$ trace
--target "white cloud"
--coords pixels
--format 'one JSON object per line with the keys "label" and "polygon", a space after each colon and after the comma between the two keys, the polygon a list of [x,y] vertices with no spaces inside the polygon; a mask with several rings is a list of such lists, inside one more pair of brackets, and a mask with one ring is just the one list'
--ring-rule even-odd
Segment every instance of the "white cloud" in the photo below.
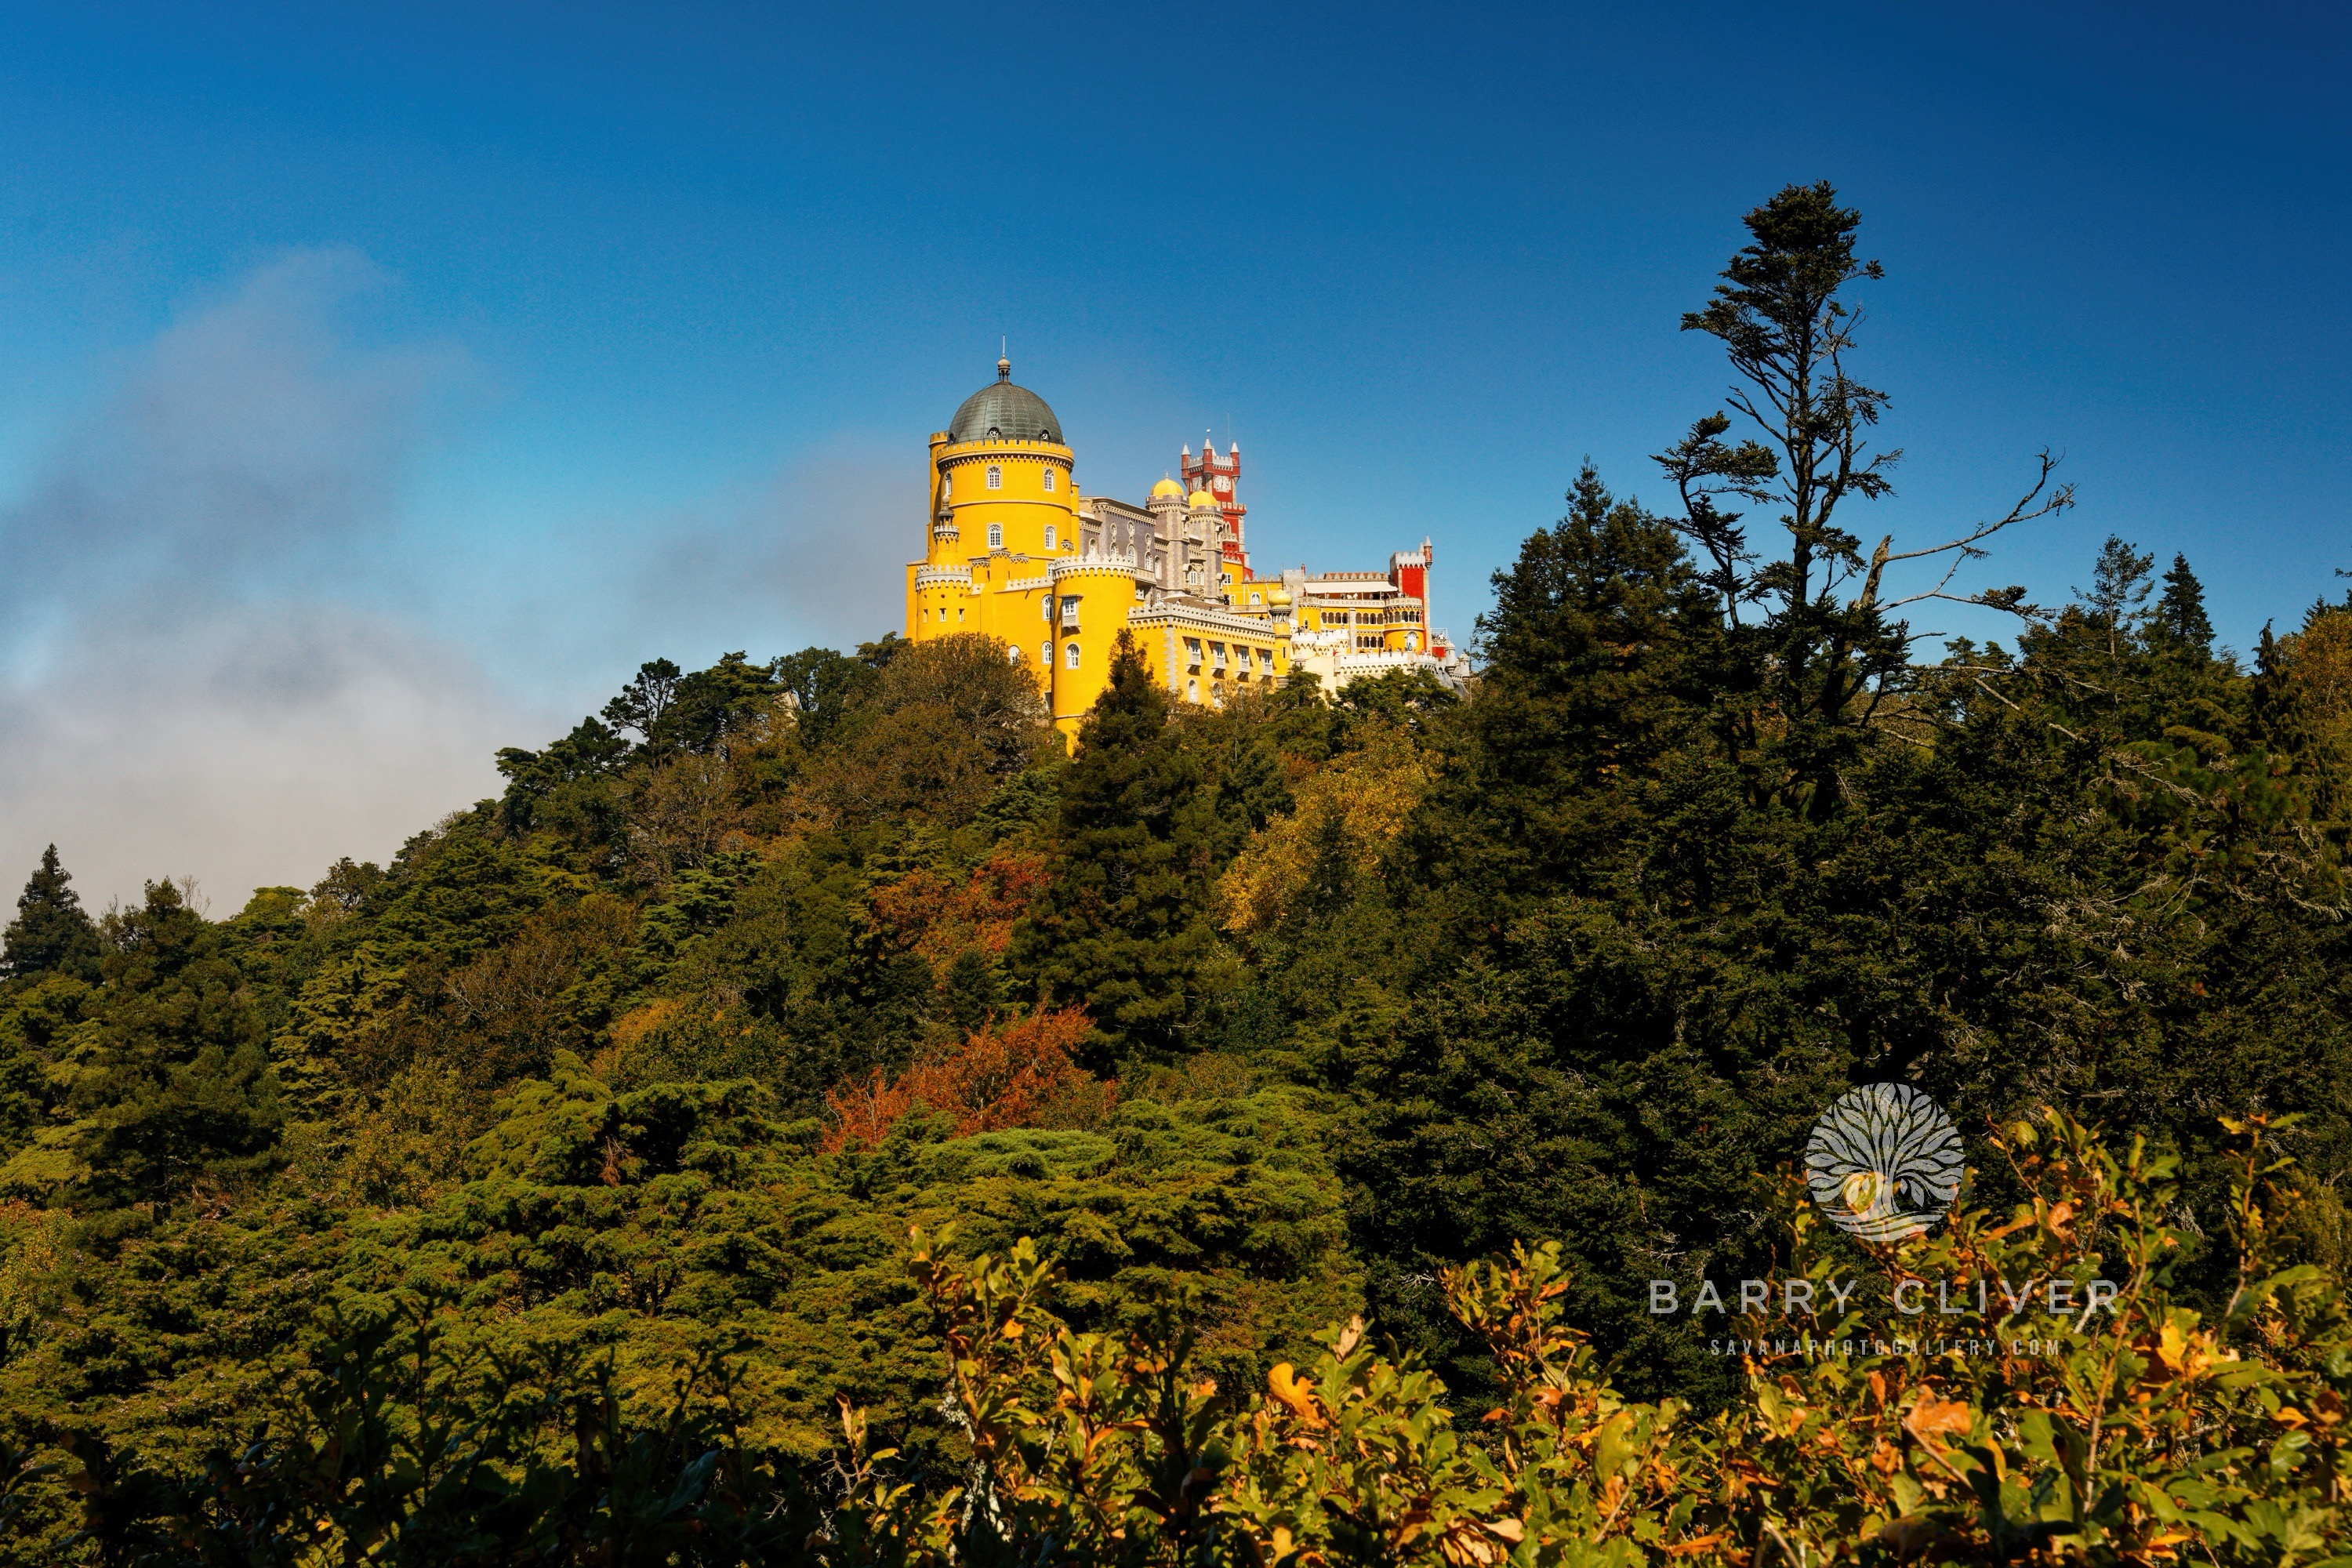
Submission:
{"label": "white cloud", "polygon": [[51,679],[0,696],[0,875],[30,869],[43,844],[55,840],[86,900],[135,899],[142,879],[193,875],[214,895],[216,914],[233,911],[253,886],[289,883],[307,887],[340,855],[383,859],[418,827],[499,787],[489,757],[519,731],[518,719],[472,668],[394,623],[322,604],[219,608],[183,626],[87,624]]}
{"label": "white cloud", "polygon": [[54,839],[87,900],[135,897],[146,879],[193,874],[231,910],[257,885],[312,882],[338,855],[383,858],[419,826],[498,787],[489,758],[497,743],[532,731],[471,664],[387,609],[401,482],[432,437],[435,410],[469,374],[464,354],[444,346],[369,342],[347,318],[389,280],[363,257],[333,251],[296,253],[253,272],[233,291],[163,331],[111,395],[58,444],[23,499],[0,508],[0,879],[14,879]]}
{"label": "white cloud", "polygon": [[52,840],[88,902],[136,899],[145,879],[195,876],[225,915],[258,885],[313,883],[339,856],[384,859],[410,835],[499,788],[494,750],[560,735],[645,659],[664,655],[691,666],[738,647],[762,658],[816,642],[848,648],[899,625],[904,562],[921,552],[920,457],[835,442],[791,460],[766,479],[655,514],[526,528],[407,530],[408,486],[480,377],[463,350],[373,334],[368,307],[397,286],[368,259],[352,251],[303,251],[268,264],[165,329],[37,464],[21,497],[0,500],[0,909]]}
{"label": "white cloud", "polygon": [[680,661],[740,647],[760,658],[815,644],[849,649],[902,626],[904,564],[922,555],[922,457],[900,458],[837,442],[793,461],[756,487],[684,511],[655,528],[628,530],[641,542],[623,554],[630,568],[621,592],[642,637],[678,640]]}

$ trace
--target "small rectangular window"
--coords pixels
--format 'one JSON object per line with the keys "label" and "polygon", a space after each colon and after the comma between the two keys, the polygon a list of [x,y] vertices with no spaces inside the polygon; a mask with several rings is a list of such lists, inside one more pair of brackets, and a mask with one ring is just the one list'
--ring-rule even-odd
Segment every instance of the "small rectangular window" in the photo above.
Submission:
{"label": "small rectangular window", "polygon": [[1003,471],[1000,466],[992,465],[987,468],[985,479],[986,489],[992,490],[1001,489],[1003,486]]}

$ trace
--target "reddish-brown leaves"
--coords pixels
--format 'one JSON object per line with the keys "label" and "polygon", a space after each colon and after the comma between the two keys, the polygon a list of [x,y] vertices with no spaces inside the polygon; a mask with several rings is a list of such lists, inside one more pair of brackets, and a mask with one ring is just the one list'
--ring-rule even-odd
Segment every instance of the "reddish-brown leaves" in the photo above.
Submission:
{"label": "reddish-brown leaves", "polygon": [[1042,1006],[1027,1016],[990,1024],[944,1055],[915,1066],[893,1080],[880,1069],[835,1088],[826,1097],[835,1124],[820,1146],[825,1152],[837,1152],[853,1141],[874,1146],[900,1120],[920,1105],[954,1118],[956,1136],[1034,1124],[1045,1107],[1096,1086],[1071,1059],[1070,1051],[1089,1036],[1091,1026],[1080,1008],[1048,1010]]}

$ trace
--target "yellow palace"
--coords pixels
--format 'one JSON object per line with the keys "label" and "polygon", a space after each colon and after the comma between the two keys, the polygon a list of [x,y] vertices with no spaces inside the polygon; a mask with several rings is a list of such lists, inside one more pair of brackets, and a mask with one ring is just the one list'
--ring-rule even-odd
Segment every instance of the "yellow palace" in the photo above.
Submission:
{"label": "yellow palace", "polygon": [[1041,396],[1011,382],[1009,361],[999,360],[997,380],[963,401],[947,428],[929,437],[928,551],[907,569],[907,632],[912,640],[977,632],[1003,641],[1011,658],[1036,669],[1056,725],[1071,734],[1107,683],[1112,648],[1121,630],[1131,632],[1156,676],[1178,700],[1207,706],[1310,672],[1335,687],[1389,669],[1426,668],[1454,685],[1466,677],[1466,662],[1427,617],[1431,544],[1391,555],[1389,571],[1309,574],[1303,566],[1262,578],[1253,574],[1244,543],[1238,446],[1181,454],[1184,483],[1163,478],[1141,505],[1081,494],[1059,420]]}

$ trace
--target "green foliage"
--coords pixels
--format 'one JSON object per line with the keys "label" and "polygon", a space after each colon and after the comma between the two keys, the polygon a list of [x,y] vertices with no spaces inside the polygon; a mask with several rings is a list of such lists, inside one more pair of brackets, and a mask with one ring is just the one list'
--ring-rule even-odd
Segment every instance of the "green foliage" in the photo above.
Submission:
{"label": "green foliage", "polygon": [[53,972],[95,980],[100,946],[96,929],[68,885],[71,878],[59,862],[55,844],[48,845],[16,903],[17,915],[0,934],[0,974],[19,979]]}
{"label": "green foliage", "polygon": [[1463,714],[1464,747],[1441,781],[1441,803],[1427,823],[1447,837],[1424,850],[1447,876],[1469,877],[1491,890],[1572,886],[1655,806],[1644,798],[1677,741],[1699,720],[1686,698],[1717,639],[1709,597],[1668,524],[1611,495],[1589,463],[1570,493],[1569,517],[1527,541],[1514,567],[1496,575],[1496,606],[1480,623],[1488,664],[1478,700]]}
{"label": "green foliage", "polygon": [[[16,1561],[1555,1563],[2326,1562],[2338,1552],[2351,1151],[2352,604],[2319,604],[2243,667],[2215,641],[2195,574],[2110,536],[2075,605],[1946,587],[1993,534],[2071,504],[2049,468],[2010,515],[1926,549],[1851,532],[1895,456],[1869,449],[1885,395],[1854,379],[1858,217],[1819,185],[1768,201],[1693,328],[1726,345],[1734,395],[1661,456],[1679,515],[1612,495],[1591,465],[1496,585],[1470,690],[1412,673],[1180,707],[1127,646],[1068,755],[1026,673],[980,636],[643,668],[608,705],[547,745],[499,752],[503,792],[415,836],[384,866],[345,860],[214,922],[169,884],[92,923],[48,853],[0,944],[0,1516]],[[1915,1083],[1980,1139],[1964,1208],[1942,1234],[1864,1254],[1771,1182],[1840,1092]],[[1939,1311],[1968,1338],[2056,1342],[2040,1359],[1894,1349],[1895,1317],[1738,1324],[1653,1312],[1653,1279],[2113,1278],[2130,1276],[2111,1324]],[[2015,614],[2015,637],[1922,659],[1904,606],[1949,597]],[[1049,1015],[1085,1058],[1016,1057],[1005,1041]]]}
{"label": "green foliage", "polygon": [[1013,961],[1052,1000],[1081,1002],[1094,1013],[1103,1037],[1093,1065],[1106,1065],[1129,1050],[1164,1057],[1178,1050],[1206,1014],[1210,992],[1226,983],[1228,961],[1213,929],[1213,878],[1238,841],[1234,823],[1220,808],[1220,784],[1192,726],[1174,721],[1172,699],[1152,679],[1140,650],[1122,633],[1106,689],[1079,731],[1076,758],[1062,782],[1060,816],[1053,836],[1048,894],[1021,934]]}
{"label": "green foliage", "polygon": [[67,1056],[67,1102],[75,1114],[75,1191],[100,1206],[187,1202],[201,1186],[255,1178],[272,1165],[282,1110],[265,1048],[266,1030],[217,931],[185,905],[180,890],[167,882],[147,883],[143,905],[107,918],[103,972],[112,1001]]}
{"label": "green foliage", "polygon": [[2151,617],[2147,635],[2152,645],[2179,658],[2198,662],[2212,658],[2213,627],[2204,607],[2203,590],[2184,555],[2178,552],[2163,578],[2164,591]]}

